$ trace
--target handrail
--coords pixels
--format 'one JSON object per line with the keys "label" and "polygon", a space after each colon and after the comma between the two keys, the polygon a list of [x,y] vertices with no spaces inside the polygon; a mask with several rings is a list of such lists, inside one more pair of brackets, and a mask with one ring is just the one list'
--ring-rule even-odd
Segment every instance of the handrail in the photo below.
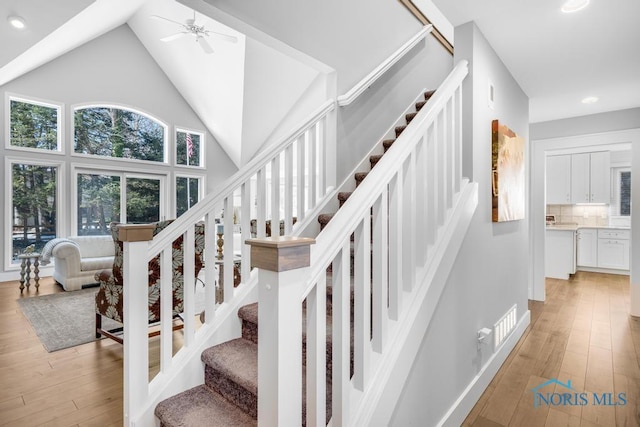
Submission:
{"label": "handrail", "polygon": [[[441,17],[439,20],[437,15],[434,20],[428,19],[420,6],[416,5],[413,0],[399,0],[423,25],[435,24],[439,26],[434,27],[432,34],[436,39],[449,53],[453,55],[454,49],[452,42],[449,38],[452,37],[453,27],[445,18],[444,23],[442,20],[443,17],[440,12]],[[442,28],[446,26],[448,28]],[[449,37],[446,37],[448,33]]]}
{"label": "handrail", "polygon": [[259,171],[265,164],[304,133],[305,129],[335,108],[335,100],[329,99],[309,116],[306,120],[296,127],[278,143],[267,149],[247,163],[244,167],[215,188],[210,192],[216,196],[202,200],[182,215],[155,238],[149,248],[150,259],[158,254],[164,247],[172,242],[184,232],[184,225],[195,223],[214,207],[223,201],[228,194],[236,188],[238,182],[244,182]]}
{"label": "handrail", "polygon": [[[333,229],[344,230],[353,230],[361,219],[359,215],[355,214],[358,207],[365,206],[371,206],[380,193],[376,191],[376,185],[380,182],[388,182],[396,172],[390,167],[385,167],[387,162],[391,165],[396,164],[407,156],[411,151],[412,147],[408,144],[403,144],[402,141],[409,140],[415,136],[423,126],[425,122],[432,122],[437,116],[442,107],[451,95],[451,91],[455,89],[464,79],[468,73],[468,60],[461,60],[438,88],[428,102],[431,108],[423,114],[418,114],[411,122],[412,126],[406,128],[394,144],[397,148],[392,159],[391,152],[384,156],[378,163],[378,167],[373,168],[364,181],[357,187],[360,191],[353,193],[324,229],[328,231]],[[325,232],[316,237],[316,243],[312,248],[312,254],[316,255],[313,262],[309,277],[313,279],[318,277],[322,272],[324,267],[335,255],[340,248],[342,243],[340,239],[326,238],[331,233]]]}
{"label": "handrail", "polygon": [[395,64],[408,52],[433,30],[433,25],[426,25],[415,35],[374,69],[359,82],[343,95],[337,97],[337,104],[340,106],[346,106],[350,104],[379,78],[390,68]]}

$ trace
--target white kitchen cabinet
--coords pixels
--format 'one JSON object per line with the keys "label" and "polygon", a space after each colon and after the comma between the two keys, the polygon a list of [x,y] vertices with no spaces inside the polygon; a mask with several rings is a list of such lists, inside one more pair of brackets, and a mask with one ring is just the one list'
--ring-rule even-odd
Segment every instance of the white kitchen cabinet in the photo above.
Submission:
{"label": "white kitchen cabinet", "polygon": [[571,154],[571,203],[610,203],[610,152],[605,152]]}
{"label": "white kitchen cabinet", "polygon": [[593,228],[582,228],[577,231],[577,267],[598,267],[598,230]]}
{"label": "white kitchen cabinet", "polygon": [[630,264],[630,230],[608,229],[600,229],[598,232],[598,260],[597,267],[604,268],[624,270],[629,270]]}
{"label": "white kitchen cabinet", "polygon": [[545,277],[554,278],[567,280],[571,274],[576,273],[576,261],[575,248],[576,242],[575,235],[575,231],[571,229],[550,229],[548,228],[546,232],[545,253]]}
{"label": "white kitchen cabinet", "polygon": [[548,156],[546,166],[546,204],[571,204],[571,155],[559,155],[557,156]]}
{"label": "white kitchen cabinet", "polygon": [[610,152],[607,151],[603,152],[598,152],[590,153],[590,203],[604,203],[609,204],[611,200],[610,194],[611,190],[610,183],[611,177]]}

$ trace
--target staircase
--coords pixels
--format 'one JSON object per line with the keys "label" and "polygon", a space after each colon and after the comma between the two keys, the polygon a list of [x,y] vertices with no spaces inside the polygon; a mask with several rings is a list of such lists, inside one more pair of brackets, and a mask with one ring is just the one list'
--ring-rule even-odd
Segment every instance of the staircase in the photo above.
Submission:
{"label": "staircase", "polygon": [[[241,307],[237,314],[242,322],[242,337],[219,344],[204,351],[200,357],[205,366],[204,384],[191,389],[160,402],[156,408],[155,413],[163,427],[192,426],[249,426],[257,424],[258,401],[258,304],[254,303]],[[332,297],[331,286],[327,283],[327,341],[326,345],[327,363],[327,377],[326,420],[331,419],[331,358],[332,350],[331,317]],[[424,100],[415,103],[415,111],[405,114],[406,124],[395,127],[395,137],[399,137],[416,115],[433,95],[435,91],[424,92]],[[322,231],[335,214],[322,214],[317,217]],[[337,196],[341,208],[353,192],[339,192]],[[355,173],[356,187],[364,180],[368,172]],[[397,139],[383,140],[384,153],[388,151]],[[376,166],[384,154],[370,157],[371,170]],[[306,340],[303,333],[303,365],[305,361]],[[303,424],[306,424],[304,398],[303,400]],[[350,306],[353,311],[353,296]]]}

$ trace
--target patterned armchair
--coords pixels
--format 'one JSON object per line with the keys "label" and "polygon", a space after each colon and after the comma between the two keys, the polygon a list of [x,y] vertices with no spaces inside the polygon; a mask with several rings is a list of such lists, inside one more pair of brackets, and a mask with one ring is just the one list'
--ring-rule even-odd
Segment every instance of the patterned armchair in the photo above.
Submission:
{"label": "patterned armchair", "polygon": [[[102,316],[107,317],[119,323],[123,323],[123,279],[122,275],[123,259],[123,242],[118,240],[118,223],[110,223],[110,229],[115,247],[115,256],[112,270],[104,270],[94,275],[100,286],[95,298],[96,320],[96,339],[103,335],[122,343],[122,338],[115,334],[123,329],[102,330]],[[183,236],[179,236],[172,244],[173,288],[173,316],[175,317],[183,312]],[[149,293],[148,317],[149,323],[160,322],[160,257],[157,256],[149,262]],[[197,223],[195,233],[195,276],[197,277],[203,266],[204,234],[204,223]],[[167,227],[173,220],[158,221],[152,235],[155,236]],[[180,329],[181,325],[173,329]]]}

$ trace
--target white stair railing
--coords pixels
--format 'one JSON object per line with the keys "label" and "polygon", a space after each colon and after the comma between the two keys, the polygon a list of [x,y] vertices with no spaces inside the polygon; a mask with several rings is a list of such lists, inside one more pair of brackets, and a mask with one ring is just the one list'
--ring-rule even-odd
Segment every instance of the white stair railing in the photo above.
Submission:
{"label": "white stair railing", "polygon": [[[410,319],[420,295],[424,296],[432,282],[431,278],[453,241],[460,243],[477,203],[477,186],[462,178],[462,83],[468,72],[467,61],[461,61],[426,104],[319,235],[310,251],[310,264],[302,275],[286,271],[281,274],[294,278],[298,283],[277,289],[279,300],[290,304],[263,304],[263,293],[266,301],[274,300],[272,283],[280,283],[282,278],[276,273],[265,273],[260,269],[260,336],[280,337],[274,340],[259,340],[259,360],[271,360],[271,366],[260,365],[258,407],[272,409],[257,413],[260,426],[299,425],[301,391],[299,387],[278,388],[278,384],[302,384],[303,362],[306,370],[306,426],[325,426],[328,422],[325,405],[327,383],[332,388],[332,426],[387,424],[379,419],[370,420],[385,385],[384,376],[390,374],[399,341],[413,324]],[[306,361],[300,360],[298,336],[288,337],[262,328],[278,324],[274,320],[296,322],[306,314]],[[325,330],[332,333],[331,381],[324,381],[327,364]],[[251,242],[259,246],[282,244],[280,240],[260,239]],[[331,327],[326,324],[325,304],[332,304]],[[326,300],[328,283],[332,286],[332,300]]]}
{"label": "white stair railing", "polygon": [[[160,393],[175,376],[176,370],[194,354],[200,342],[208,338],[217,326],[216,312],[233,303],[236,292],[246,289],[251,278],[249,246],[242,243],[251,237],[265,237],[269,223],[273,235],[295,233],[310,216],[335,184],[335,100],[329,100],[280,142],[262,153],[151,240],[151,235],[139,236],[140,226],[124,226],[122,231],[130,236],[124,242],[123,278],[124,282],[124,406],[125,426],[133,425],[152,411]],[[182,338],[174,340],[172,312],[172,242],[184,235],[184,305]],[[147,316],[148,306],[148,261],[160,255],[161,276],[161,323],[156,326],[160,332],[160,340],[148,338]],[[200,287],[195,278],[194,250],[196,237],[195,224],[204,221],[204,277],[199,278],[204,284],[204,325],[200,326],[196,311],[196,289]],[[234,268],[240,259],[241,285],[234,287]],[[218,258],[217,241],[222,237],[222,257]],[[224,283],[222,290],[214,288],[217,281]],[[234,246],[234,235],[240,244]],[[218,271],[224,271],[223,277],[218,277]]]}

